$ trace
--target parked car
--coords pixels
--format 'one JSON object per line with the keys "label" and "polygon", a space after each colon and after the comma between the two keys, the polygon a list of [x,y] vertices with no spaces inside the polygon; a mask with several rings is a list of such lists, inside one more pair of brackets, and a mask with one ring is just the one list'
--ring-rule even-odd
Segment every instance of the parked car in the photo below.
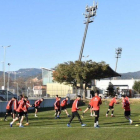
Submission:
{"label": "parked car", "polygon": [[[5,101],[7,101],[7,90],[0,90],[0,100]],[[17,95],[12,93],[13,92],[8,91],[8,100],[9,100],[13,97],[17,97]]]}

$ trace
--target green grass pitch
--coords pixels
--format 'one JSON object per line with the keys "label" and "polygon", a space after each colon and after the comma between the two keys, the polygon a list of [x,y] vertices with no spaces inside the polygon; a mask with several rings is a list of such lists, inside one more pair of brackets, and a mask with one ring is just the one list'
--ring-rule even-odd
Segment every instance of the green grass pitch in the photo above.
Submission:
{"label": "green grass pitch", "polygon": [[[129,123],[124,117],[124,113],[121,104],[117,105],[115,105],[115,109],[114,113],[115,117],[110,117],[111,112],[110,112],[108,117],[105,116],[106,112],[108,108],[108,103],[106,104],[104,103],[101,105],[99,122],[100,128],[96,129],[92,126],[94,126],[94,117],[90,117],[90,113],[89,111],[87,112],[82,120],[87,126],[83,128],[79,123],[77,118],[75,118],[71,124],[72,128],[69,128],[65,125],[68,123],[69,119],[64,112],[62,112],[61,117],[61,119],[54,119],[54,110],[47,110],[47,108],[44,109],[37,113],[38,117],[39,118],[34,118],[34,113],[29,113],[29,121],[30,125],[23,128],[19,128],[15,123],[11,129],[9,125],[9,124],[12,119],[9,115],[7,123],[2,120],[0,122],[0,140],[18,140],[22,139],[31,140],[81,140],[122,140],[120,139],[127,140],[139,140],[140,138],[140,126],[135,126],[136,124],[140,125],[140,104],[132,104],[131,107],[131,119],[133,120],[133,124],[131,126]],[[87,106],[88,105],[80,107],[84,110],[85,110]],[[70,112],[71,108],[68,108],[69,113]],[[1,115],[0,119],[4,119]],[[79,112],[80,115],[83,112]],[[25,119],[24,122],[25,124]]]}

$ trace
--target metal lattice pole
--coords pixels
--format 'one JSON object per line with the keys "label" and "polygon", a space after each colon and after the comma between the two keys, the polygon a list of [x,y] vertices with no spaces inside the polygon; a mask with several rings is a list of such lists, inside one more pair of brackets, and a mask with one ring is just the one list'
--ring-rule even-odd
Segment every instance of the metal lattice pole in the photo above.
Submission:
{"label": "metal lattice pole", "polygon": [[94,3],[94,5],[90,7],[89,8],[87,4],[86,9],[86,11],[84,15],[86,16],[84,17],[88,19],[87,20],[84,24],[86,24],[84,35],[81,48],[79,56],[79,61],[81,61],[83,53],[85,42],[88,28],[89,23],[92,23],[94,19],[94,16],[96,16],[96,13],[98,6],[99,5]]}

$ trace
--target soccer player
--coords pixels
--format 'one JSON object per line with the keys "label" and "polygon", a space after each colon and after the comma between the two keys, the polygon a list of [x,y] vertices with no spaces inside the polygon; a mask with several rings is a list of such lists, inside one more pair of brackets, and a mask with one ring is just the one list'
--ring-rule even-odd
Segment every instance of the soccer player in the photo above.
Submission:
{"label": "soccer player", "polygon": [[[55,95],[56,101],[55,102],[59,99],[58,95]],[[56,110],[54,108],[55,112],[54,116],[56,116]],[[55,104],[55,103],[54,102],[54,104]]]}
{"label": "soccer player", "polygon": [[71,127],[70,124],[76,115],[78,118],[79,122],[80,122],[82,127],[86,126],[86,124],[83,124],[83,123],[78,112],[79,111],[77,110],[82,111],[82,109],[78,108],[78,103],[81,99],[81,97],[82,96],[78,95],[76,100],[73,102],[72,109],[72,115],[67,125],[69,127]]}
{"label": "soccer player", "polygon": [[6,113],[4,119],[4,121],[7,121],[7,119],[6,119],[9,113],[10,113],[12,118],[13,118],[12,109],[13,101],[16,99],[14,97],[12,98],[11,99],[8,103],[6,107]]}
{"label": "soccer player", "polygon": [[56,97],[56,102],[59,98],[58,95],[54,96]]}
{"label": "soccer player", "polygon": [[60,103],[61,97],[58,97],[58,98],[54,104],[55,114],[55,119],[59,118],[60,120],[60,111],[61,113],[60,108]]}
{"label": "soccer player", "polygon": [[30,103],[28,99],[28,96],[27,98],[26,105],[25,106],[27,110],[27,112],[24,113],[26,118],[26,124],[24,125],[29,125],[28,119],[28,108],[33,106],[31,105],[30,104]]}
{"label": "soccer player", "polygon": [[17,98],[14,97],[15,100],[13,102],[14,107],[13,110],[14,108],[13,113],[13,119],[15,119],[16,115],[16,111],[18,107],[18,103]]}
{"label": "soccer player", "polygon": [[106,114],[106,117],[108,117],[108,114],[110,110],[112,110],[111,117],[114,117],[114,113],[113,115],[114,111],[114,104],[117,104],[118,103],[116,99],[117,99],[117,95],[115,95],[114,99],[113,97],[109,104],[109,107]]}
{"label": "soccer player", "polygon": [[20,103],[16,111],[17,111],[18,116],[14,119],[13,120],[10,124],[10,126],[11,128],[15,121],[16,123],[17,119],[18,121],[20,117],[20,122],[19,127],[24,127],[22,124],[24,117],[24,112],[27,112],[27,110],[25,106],[26,105],[27,97],[24,97],[20,102]]}
{"label": "soccer player", "polygon": [[66,108],[66,105],[68,105],[67,100],[68,102],[68,97],[67,97],[63,100],[62,101],[60,105],[62,111],[63,110],[64,110],[67,116],[70,117],[70,116]]}
{"label": "soccer player", "polygon": [[126,100],[124,94],[122,97],[122,102],[123,106],[122,106],[124,109],[124,114],[126,119],[130,121],[129,122],[131,125],[133,122],[130,117],[130,113],[131,115],[130,110],[130,104],[128,100]]}
{"label": "soccer player", "polygon": [[125,98],[130,104],[128,96],[126,94]]}
{"label": "soccer player", "polygon": [[95,117],[94,128],[99,128],[99,121],[98,123],[99,119],[99,112],[100,106],[102,103],[101,98],[98,96],[99,92],[100,91],[96,91],[95,94],[95,95],[92,99],[93,111],[94,109]]}
{"label": "soccer player", "polygon": [[93,110],[91,109],[93,109],[92,100],[92,98],[89,102],[88,107],[87,106],[86,110],[83,111],[83,113],[82,117],[84,117],[84,115],[90,108],[91,115],[89,116],[95,116],[95,114],[93,114]]}
{"label": "soccer player", "polygon": [[35,117],[39,117],[37,116],[38,108],[40,108],[40,104],[45,100],[42,98],[39,100],[35,101],[35,105],[34,103],[35,109]]}
{"label": "soccer player", "polygon": [[[21,95],[19,96],[18,107],[22,101],[23,101],[24,97],[25,96]],[[19,113],[17,114],[19,118],[18,121],[19,119],[19,123],[15,124],[17,125],[20,125],[20,121],[21,117],[20,118]],[[17,112],[17,111],[16,110],[16,112]]]}

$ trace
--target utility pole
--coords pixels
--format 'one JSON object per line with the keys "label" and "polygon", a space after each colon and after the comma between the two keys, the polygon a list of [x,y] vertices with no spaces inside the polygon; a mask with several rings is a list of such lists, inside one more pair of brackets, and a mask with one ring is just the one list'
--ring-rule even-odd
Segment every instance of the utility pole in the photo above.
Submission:
{"label": "utility pole", "polygon": [[115,53],[116,55],[116,63],[115,72],[117,70],[118,58],[121,58],[122,48],[117,48]]}
{"label": "utility pole", "polygon": [[83,51],[85,43],[87,32],[89,24],[90,22],[91,24],[94,20],[94,16],[96,16],[96,12],[98,8],[98,4],[96,3],[95,5],[95,1],[92,7],[91,5],[90,8],[87,4],[86,9],[86,11],[84,15],[86,16],[84,17],[88,20],[83,24],[86,24],[84,35],[81,48],[79,56],[79,61],[81,61],[83,53]]}
{"label": "utility pole", "polygon": [[4,56],[3,69],[4,79],[4,83],[3,87],[4,85],[4,91],[5,89],[5,67],[6,55],[6,48],[11,46],[2,46],[4,49]]}
{"label": "utility pole", "polygon": [[[3,69],[3,86],[4,84],[4,61],[1,61]],[[4,86],[0,87],[3,89],[1,90],[4,90]]]}
{"label": "utility pole", "polygon": [[12,64],[8,63],[9,68],[8,73],[8,85],[7,89],[9,92],[9,88],[10,76],[10,65]]}
{"label": "utility pole", "polygon": [[8,76],[7,89],[7,102],[8,100],[9,87],[10,75],[10,65],[12,64],[8,63],[9,68],[8,72]]}

